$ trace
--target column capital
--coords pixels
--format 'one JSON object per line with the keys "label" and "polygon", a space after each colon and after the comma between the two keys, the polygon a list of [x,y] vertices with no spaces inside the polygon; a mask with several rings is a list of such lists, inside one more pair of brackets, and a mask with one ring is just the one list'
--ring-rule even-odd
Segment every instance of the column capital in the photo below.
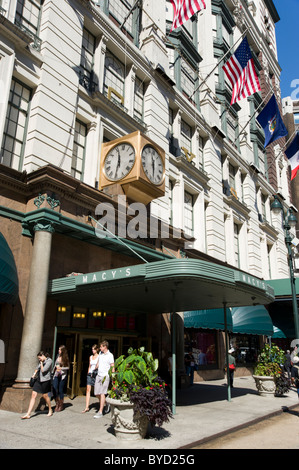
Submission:
{"label": "column capital", "polygon": [[53,223],[49,222],[46,218],[45,220],[42,220],[35,224],[33,227],[34,232],[41,231],[45,231],[50,233],[54,233],[55,231],[55,227],[54,229]]}
{"label": "column capital", "polygon": [[53,210],[45,208],[42,208],[37,210],[26,213],[22,223],[23,231],[22,229],[22,235],[32,237],[35,232],[41,231],[45,231],[50,233],[54,233],[57,226],[61,224],[61,214]]}

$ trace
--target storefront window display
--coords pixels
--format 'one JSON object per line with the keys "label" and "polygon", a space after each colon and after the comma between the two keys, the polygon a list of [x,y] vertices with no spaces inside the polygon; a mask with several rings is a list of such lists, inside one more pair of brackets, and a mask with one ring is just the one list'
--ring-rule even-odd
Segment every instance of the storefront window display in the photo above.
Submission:
{"label": "storefront window display", "polygon": [[235,356],[237,364],[242,365],[242,364],[251,365],[256,363],[259,349],[259,337],[256,335],[235,335],[230,338],[230,344],[235,350],[234,356]]}
{"label": "storefront window display", "polygon": [[213,330],[193,329],[185,328],[185,353],[192,351],[196,366],[200,369],[213,368],[217,367],[217,349],[216,332]]}

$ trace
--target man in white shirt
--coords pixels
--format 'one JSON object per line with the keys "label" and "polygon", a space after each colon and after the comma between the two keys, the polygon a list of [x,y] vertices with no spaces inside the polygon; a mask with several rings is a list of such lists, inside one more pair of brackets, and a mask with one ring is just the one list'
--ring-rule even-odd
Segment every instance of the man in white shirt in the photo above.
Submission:
{"label": "man in white shirt", "polygon": [[105,399],[108,389],[110,378],[108,373],[111,366],[114,372],[114,357],[112,353],[108,350],[109,344],[106,340],[100,343],[100,352],[98,360],[98,372],[95,383],[94,388],[94,393],[98,398],[100,402],[100,406],[99,411],[93,418],[99,418],[103,417],[103,411],[105,404]]}

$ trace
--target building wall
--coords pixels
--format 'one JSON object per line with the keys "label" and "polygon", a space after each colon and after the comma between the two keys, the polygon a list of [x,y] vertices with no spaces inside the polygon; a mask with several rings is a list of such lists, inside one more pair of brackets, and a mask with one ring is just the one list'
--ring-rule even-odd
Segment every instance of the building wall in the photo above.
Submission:
{"label": "building wall", "polygon": [[[283,197],[286,208],[291,204],[287,163],[281,151],[284,142],[280,139],[264,153],[263,134],[252,117],[268,99],[271,86],[280,100],[279,82],[280,70],[276,52],[275,24],[279,19],[273,1],[232,1],[206,0],[206,8],[180,30],[170,33],[173,11],[170,1],[160,2],[144,1],[142,14],[135,10],[128,30],[120,30],[121,18],[117,9],[122,5],[121,0],[110,1],[110,14],[107,0],[98,2],[83,0],[43,0],[39,11],[28,16],[29,2],[25,1],[21,24],[14,23],[21,3],[16,0],[3,0],[1,4],[0,41],[0,164],[11,168],[19,177],[8,176],[0,194],[0,206],[25,213],[36,209],[34,201],[41,191],[61,201],[55,210],[85,224],[88,214],[94,216],[96,203],[122,193],[120,186],[111,190],[99,188],[101,144],[139,130],[159,145],[166,152],[165,195],[151,202],[150,212],[186,235],[174,245],[174,255],[192,256],[203,257],[230,265],[264,279],[288,277],[288,267],[281,220],[272,216],[270,208],[272,196],[278,191]],[[90,271],[131,263],[128,258],[54,233],[50,267],[50,278],[63,276],[69,272],[85,270]],[[247,37],[253,53],[262,88],[261,92],[230,107],[231,92],[225,80],[220,59],[234,46],[248,27]],[[24,318],[32,249],[31,237],[22,235],[22,226],[11,220],[2,212],[0,229],[8,241],[15,255],[20,279],[20,305],[11,314],[12,321]],[[43,176],[35,172],[49,164],[61,172],[54,185],[51,174],[45,187]],[[15,351],[21,332],[21,321],[10,347]],[[22,187],[22,172],[31,189]],[[110,97],[107,88],[108,75],[113,89]],[[49,319],[53,320],[53,306],[49,306]]]}

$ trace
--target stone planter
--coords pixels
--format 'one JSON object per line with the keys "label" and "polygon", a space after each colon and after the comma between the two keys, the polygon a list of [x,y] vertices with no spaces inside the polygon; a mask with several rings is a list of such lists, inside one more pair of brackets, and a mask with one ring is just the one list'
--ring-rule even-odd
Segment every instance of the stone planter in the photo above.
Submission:
{"label": "stone planter", "polygon": [[122,401],[110,398],[106,398],[106,402],[110,404],[111,408],[111,417],[116,437],[120,439],[131,440],[137,440],[142,439],[146,436],[149,421],[146,416],[140,416],[134,417],[134,407],[133,403],[129,402],[122,402]]}
{"label": "stone planter", "polygon": [[268,397],[275,397],[275,393],[276,387],[275,378],[271,376],[257,376],[253,375],[254,380],[255,378],[256,385],[258,392],[261,396]]}

